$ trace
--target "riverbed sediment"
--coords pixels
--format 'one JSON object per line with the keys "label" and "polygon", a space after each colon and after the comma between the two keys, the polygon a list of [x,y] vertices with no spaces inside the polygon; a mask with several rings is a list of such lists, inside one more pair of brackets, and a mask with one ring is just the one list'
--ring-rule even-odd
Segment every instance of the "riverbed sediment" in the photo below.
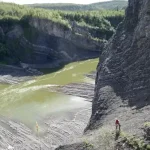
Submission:
{"label": "riverbed sediment", "polygon": [[[38,131],[37,133],[36,123],[36,121],[34,127],[29,127],[29,126],[20,122],[9,117],[0,116],[0,146],[1,150],[5,150],[9,148],[11,148],[15,150],[33,150],[31,149],[38,150],[53,150],[60,145],[64,145],[70,143],[76,142],[77,138],[80,138],[83,134],[85,128],[89,120],[91,113],[91,107],[92,103],[89,101],[92,101],[93,94],[94,88],[94,84],[92,83],[71,83],[73,84],[68,84],[63,86],[55,87],[57,93],[58,92],[64,93],[68,95],[77,96],[74,100],[78,100],[78,104],[79,102],[81,106],[70,109],[52,113],[42,118],[40,123],[38,123]],[[1,76],[6,77],[4,78],[8,77],[5,83],[9,83],[14,84],[13,80],[16,78],[17,79],[25,77],[32,80],[33,76],[24,76],[25,74],[23,73],[18,76],[17,72],[14,71],[12,75],[6,75],[5,71]],[[80,99],[77,97],[81,97],[84,99]],[[19,80],[16,81],[19,82]],[[50,87],[47,88],[50,89]],[[10,81],[12,82],[7,82]]]}
{"label": "riverbed sediment", "polygon": [[13,84],[17,84],[21,82],[26,81],[33,79],[34,76],[37,75],[36,73],[32,72],[29,70],[21,68],[21,67],[9,65],[4,65],[0,64],[0,83]]}
{"label": "riverbed sediment", "polygon": [[94,90],[95,84],[89,83],[71,83],[73,84],[68,84],[68,85],[56,87],[58,89],[55,91],[59,92],[64,93],[68,95],[71,95],[80,97],[85,98],[86,101],[92,102],[92,100],[94,96]]}
{"label": "riverbed sediment", "polygon": [[61,115],[56,113],[56,114],[51,115],[44,118],[43,123],[42,125],[39,125],[39,132],[36,131],[36,122],[35,124],[34,131],[23,124],[14,120],[11,120],[8,118],[0,116],[0,150],[5,150],[9,148],[7,147],[12,147],[16,150],[33,150],[31,149],[38,150],[53,150],[60,145],[63,145],[68,143],[75,142],[77,137],[81,137],[83,133],[83,131],[88,122],[91,112],[91,103],[87,103],[84,106],[77,109],[69,110],[71,111],[62,112]]}

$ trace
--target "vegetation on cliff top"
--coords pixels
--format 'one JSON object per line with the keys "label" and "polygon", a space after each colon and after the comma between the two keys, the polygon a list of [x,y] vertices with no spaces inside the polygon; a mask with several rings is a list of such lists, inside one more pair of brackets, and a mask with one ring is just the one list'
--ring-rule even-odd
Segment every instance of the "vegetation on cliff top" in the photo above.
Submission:
{"label": "vegetation on cliff top", "polygon": [[18,5],[11,3],[2,3],[1,1],[0,6],[0,21],[9,21],[13,22],[17,21],[19,22],[27,20],[33,17],[50,20],[63,26],[69,28],[71,28],[70,23],[70,21],[83,22],[85,23],[85,27],[89,25],[94,27],[98,27],[103,29],[106,28],[106,30],[108,26],[111,27],[109,20],[110,21],[115,19],[116,24],[122,20],[124,16],[124,10],[116,11],[109,10],[91,11],[84,11],[80,12],[78,11],[74,12],[70,12],[55,10],[48,10],[37,8],[31,8],[26,6]]}

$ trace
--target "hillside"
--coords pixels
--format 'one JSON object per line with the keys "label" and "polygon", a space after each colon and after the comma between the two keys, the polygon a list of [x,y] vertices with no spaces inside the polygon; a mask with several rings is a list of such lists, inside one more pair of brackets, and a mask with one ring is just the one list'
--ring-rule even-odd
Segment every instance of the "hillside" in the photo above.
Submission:
{"label": "hillside", "polygon": [[78,11],[97,10],[107,9],[108,10],[118,10],[125,9],[127,5],[127,1],[121,0],[122,1],[118,0],[113,1],[103,2],[102,2],[90,4],[83,5],[79,4],[63,3],[56,3],[52,4],[54,3],[49,4],[51,3],[43,4],[45,3],[41,4],[33,4],[27,6],[29,6],[37,8],[51,9],[56,10],[74,11]]}
{"label": "hillside", "polygon": [[115,11],[109,10],[97,11],[87,12],[89,11],[79,12],[73,12],[49,10],[42,9],[36,8],[32,8],[25,6],[18,5],[10,3],[0,3],[0,37],[1,35],[0,44],[0,55],[2,63],[17,64],[23,62],[29,64],[54,64],[52,65],[47,65],[51,67],[57,65],[67,63],[67,62],[96,57],[101,53],[105,44],[115,31],[115,29],[118,24],[124,17],[124,11]]}

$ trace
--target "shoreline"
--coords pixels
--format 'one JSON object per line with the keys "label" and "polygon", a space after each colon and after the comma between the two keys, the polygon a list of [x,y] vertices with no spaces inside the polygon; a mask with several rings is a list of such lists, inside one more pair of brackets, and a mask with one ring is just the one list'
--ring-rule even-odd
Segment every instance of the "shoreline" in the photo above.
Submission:
{"label": "shoreline", "polygon": [[80,83],[72,83],[67,85],[61,86],[60,85],[57,89],[56,87],[56,92],[61,93],[63,93],[67,95],[75,96],[80,97],[85,99],[85,101],[92,102],[92,101],[94,97],[94,90],[95,84],[82,82]]}
{"label": "shoreline", "polygon": [[4,65],[0,64],[0,83],[3,84],[18,84],[18,83],[30,80],[31,80],[36,76],[41,75],[44,73],[37,71],[39,70],[28,68],[23,68],[16,66],[8,65]]}
{"label": "shoreline", "polygon": [[24,124],[20,122],[1,116],[0,117],[0,133],[1,137],[0,148],[2,148],[2,150],[8,149],[8,146],[12,146],[14,149],[18,150],[29,150],[33,149],[38,150],[42,149],[47,150],[55,150],[58,146],[74,142],[83,135],[83,132],[89,120],[91,113],[91,103],[87,103],[85,106],[78,108],[73,109],[68,111],[69,110],[67,110],[63,112],[51,114],[43,118],[43,123],[39,124],[39,128],[40,132],[38,134],[36,131],[36,122],[35,124],[34,131],[30,128]]}
{"label": "shoreline", "polygon": [[[0,84],[18,84],[18,83],[30,80],[32,80],[34,77],[57,71],[60,69],[62,69],[64,66],[65,65],[69,63],[60,64],[60,62],[56,62],[56,64],[37,64],[39,65],[34,64],[30,64],[20,63],[20,66],[19,66],[10,65],[0,64]],[[93,79],[95,79],[96,73],[93,71],[84,75],[87,77]],[[85,59],[87,60],[91,60],[94,58],[89,58],[91,59]],[[81,60],[79,61],[83,61],[85,60]],[[73,61],[74,62],[69,62],[71,63],[75,62]]]}
{"label": "shoreline", "polygon": [[[39,149],[49,150],[49,149],[53,150],[59,146],[62,145],[75,142],[78,138],[82,137],[84,130],[88,123],[89,119],[91,115],[91,109],[92,105],[91,101],[93,96],[92,92],[94,89],[94,84],[86,83],[72,83],[72,84],[64,86],[56,87],[56,91],[56,92],[63,92],[64,94],[81,97],[88,99],[81,103],[85,103],[78,108],[75,108],[68,110],[63,111],[58,113],[50,114],[41,119],[43,123],[39,125],[40,131],[41,129],[40,134],[37,134],[27,126],[19,121],[19,122],[11,119],[7,117],[4,117],[0,116],[0,133],[2,141],[1,143],[0,141],[0,148],[2,148],[2,150],[8,149],[8,145],[14,147],[14,149],[25,150],[32,150],[30,149],[41,150]],[[18,79],[31,79],[35,76],[24,76],[24,72],[20,72],[20,76],[15,76],[19,72],[12,69],[11,75],[5,75],[6,71],[0,77],[5,77],[8,80],[4,80],[6,81],[10,84],[14,84],[15,78],[17,81],[17,83],[19,83]],[[65,90],[71,92],[66,94]],[[7,68],[6,72],[11,72]],[[58,90],[60,90],[60,88],[64,89],[61,91],[57,91]],[[0,79],[2,82],[2,80],[4,78]],[[9,82],[7,81],[11,81],[11,83]],[[36,127],[35,125],[35,129],[36,131]],[[25,78],[28,77],[30,78]]]}

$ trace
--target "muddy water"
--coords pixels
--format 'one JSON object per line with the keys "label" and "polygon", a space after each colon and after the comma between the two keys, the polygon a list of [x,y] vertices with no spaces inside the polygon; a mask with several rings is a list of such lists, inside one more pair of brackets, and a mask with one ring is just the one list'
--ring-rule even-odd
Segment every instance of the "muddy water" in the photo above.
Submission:
{"label": "muddy water", "polygon": [[91,71],[95,70],[98,62],[98,59],[92,59],[94,60],[90,60],[72,63],[57,71],[52,73],[47,74],[42,76],[36,77],[32,80],[25,82],[21,83],[18,85],[5,85],[0,84],[0,114],[3,116],[22,122],[28,126],[28,127],[33,128],[35,124],[36,120],[38,123],[42,122],[42,118],[48,115],[55,113],[61,113],[64,111],[68,110],[68,111],[74,108],[78,108],[83,107],[88,103],[81,98],[80,98],[72,96],[67,96],[67,95],[54,92],[55,85],[56,86],[63,85],[71,83],[80,82],[94,82],[93,80],[86,77],[83,75]]}

